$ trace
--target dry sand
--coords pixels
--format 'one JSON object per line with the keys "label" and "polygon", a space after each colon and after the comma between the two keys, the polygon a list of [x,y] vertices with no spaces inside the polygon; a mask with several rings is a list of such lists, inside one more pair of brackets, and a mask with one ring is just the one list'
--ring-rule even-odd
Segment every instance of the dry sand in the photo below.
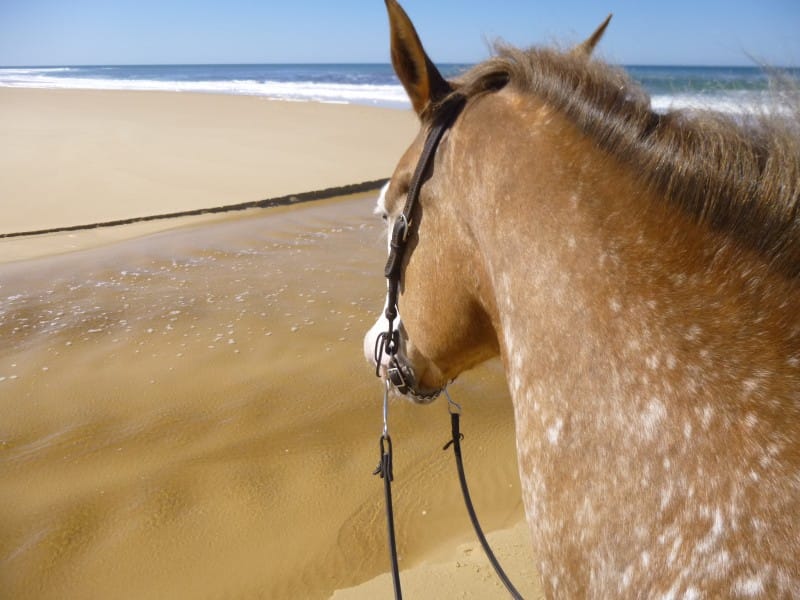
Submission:
{"label": "dry sand", "polygon": [[398,159],[417,131],[416,119],[410,112],[361,106],[273,101],[257,97],[178,93],[14,89],[0,89],[0,234],[84,224],[247,202],[369,181],[389,176]]}
{"label": "dry sand", "polygon": [[[0,241],[0,256],[14,244],[19,257],[58,253],[0,264],[0,590],[9,598],[330,598],[390,597],[381,480],[370,475],[378,460],[381,388],[362,357],[361,338],[382,302],[385,242],[380,221],[371,215],[374,193],[354,197],[170,223],[168,231],[130,233],[133,226],[67,234]],[[451,454],[440,451],[449,433],[449,418],[441,401],[424,408],[399,399],[391,407],[398,537],[406,596],[417,598],[505,598],[474,539],[460,496]],[[512,412],[499,363],[491,363],[461,378],[451,390],[464,407],[465,460],[476,507],[509,573],[526,597],[539,596],[521,505],[514,448]],[[85,193],[85,215],[97,220],[98,197]],[[160,94],[158,101],[195,104],[195,97]],[[400,153],[392,148],[383,159],[391,165]],[[227,203],[228,196],[213,196],[211,205]]]}

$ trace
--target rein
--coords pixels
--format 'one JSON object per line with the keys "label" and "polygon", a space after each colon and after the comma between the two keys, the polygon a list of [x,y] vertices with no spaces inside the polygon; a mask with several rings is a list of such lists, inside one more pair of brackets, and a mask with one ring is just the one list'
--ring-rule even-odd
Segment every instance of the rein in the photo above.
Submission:
{"label": "rein", "polygon": [[384,352],[389,358],[389,366],[386,373],[383,403],[383,429],[380,439],[380,461],[374,473],[383,479],[386,511],[388,540],[395,598],[401,600],[402,596],[396,544],[391,486],[393,479],[392,441],[388,431],[388,402],[390,387],[394,385],[401,394],[410,393],[431,400],[443,392],[447,398],[451,422],[452,439],[444,446],[443,450],[453,447],[459,479],[466,508],[477,536],[491,564],[512,598],[522,600],[521,596],[503,570],[486,540],[471,501],[464,470],[460,443],[464,437],[460,430],[461,407],[451,399],[446,387],[430,394],[420,394],[414,387],[414,382],[405,374],[397,357],[400,342],[399,331],[393,326],[398,314],[398,297],[404,257],[407,249],[409,235],[414,224],[412,214],[418,201],[424,177],[430,168],[443,135],[459,115],[465,104],[465,98],[457,96],[441,110],[445,111],[430,129],[412,178],[403,211],[395,221],[390,242],[390,250],[384,273],[388,281],[385,315],[388,322],[387,330],[378,336],[375,349],[376,375],[380,376],[380,371]]}

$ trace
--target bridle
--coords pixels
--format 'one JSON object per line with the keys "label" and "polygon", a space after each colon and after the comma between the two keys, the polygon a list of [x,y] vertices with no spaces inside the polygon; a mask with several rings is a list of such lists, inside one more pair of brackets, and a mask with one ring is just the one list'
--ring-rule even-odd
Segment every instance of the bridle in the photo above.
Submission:
{"label": "bridle", "polygon": [[409,237],[416,225],[412,217],[413,212],[418,202],[422,184],[433,163],[436,151],[445,132],[449,129],[463,109],[466,100],[461,96],[455,95],[437,110],[437,116],[429,131],[420,157],[412,177],[403,210],[395,220],[390,240],[389,256],[383,273],[388,281],[385,315],[388,323],[387,330],[381,333],[376,340],[375,351],[376,375],[380,377],[383,353],[389,357],[389,365],[385,376],[401,394],[410,394],[422,400],[430,401],[438,397],[442,390],[424,391],[417,389],[413,374],[409,366],[402,364],[398,357],[400,342],[399,330],[394,326],[398,315],[398,299],[400,282],[402,277],[403,263],[408,244]]}
{"label": "bridle", "polygon": [[416,225],[411,216],[418,202],[423,180],[431,167],[435,154],[444,134],[452,125],[467,103],[463,96],[453,95],[438,109],[436,118],[428,133],[423,149],[413,175],[403,210],[394,223],[390,243],[389,255],[384,272],[388,282],[385,315],[388,323],[387,330],[378,335],[374,352],[377,376],[381,376],[382,359],[384,352],[389,358],[389,365],[386,371],[383,407],[383,430],[380,440],[381,459],[373,474],[378,475],[384,480],[384,485],[387,525],[395,600],[402,600],[395,535],[391,488],[393,477],[393,458],[392,441],[388,431],[388,399],[390,384],[403,394],[409,394],[423,400],[433,400],[443,392],[447,398],[451,421],[452,439],[444,446],[445,450],[453,446],[459,478],[466,507],[477,536],[492,566],[513,599],[518,600],[522,597],[510,581],[497,560],[486,539],[474,510],[468,489],[464,472],[460,443],[463,438],[459,426],[461,407],[451,399],[445,387],[431,392],[424,392],[416,388],[413,372],[397,358],[400,345],[400,331],[394,326],[398,315],[398,297],[404,259],[410,234]]}

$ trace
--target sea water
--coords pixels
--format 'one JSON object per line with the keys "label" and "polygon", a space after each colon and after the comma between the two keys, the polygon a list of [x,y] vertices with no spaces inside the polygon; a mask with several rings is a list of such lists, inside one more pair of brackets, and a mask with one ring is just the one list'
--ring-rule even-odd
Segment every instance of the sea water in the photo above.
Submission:
{"label": "sea water", "polygon": [[[281,100],[363,104],[403,109],[410,107],[406,95],[389,64],[240,64],[236,65],[179,65],[0,67],[0,86],[9,87],[196,92],[259,96]],[[627,70],[651,95],[653,108],[661,112],[672,108],[705,107],[732,113],[742,112],[765,105],[770,97],[770,79],[767,72],[759,67],[629,66]],[[462,64],[448,64],[440,67],[446,78],[456,76],[471,66]],[[800,69],[793,69],[788,73],[797,79],[800,74]]]}

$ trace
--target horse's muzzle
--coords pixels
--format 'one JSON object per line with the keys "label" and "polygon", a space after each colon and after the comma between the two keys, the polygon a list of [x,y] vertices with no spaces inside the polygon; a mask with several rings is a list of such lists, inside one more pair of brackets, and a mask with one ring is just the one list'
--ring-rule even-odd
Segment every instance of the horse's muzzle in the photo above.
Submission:
{"label": "horse's muzzle", "polygon": [[393,386],[399,393],[408,397],[417,403],[424,404],[430,403],[438,397],[441,393],[442,389],[433,389],[429,390],[418,387],[414,371],[412,367],[406,362],[399,360],[396,355],[390,359],[390,365],[386,370],[386,375]]}
{"label": "horse's muzzle", "polygon": [[385,351],[387,322],[381,317],[366,335],[364,341],[364,352],[367,360],[375,366],[377,374],[387,377],[395,390],[400,394],[405,396],[417,403],[424,404],[430,403],[441,394],[442,388],[432,389],[423,388],[418,385],[418,378],[406,352],[407,344],[407,335],[400,321],[396,330],[394,354],[390,354]]}

